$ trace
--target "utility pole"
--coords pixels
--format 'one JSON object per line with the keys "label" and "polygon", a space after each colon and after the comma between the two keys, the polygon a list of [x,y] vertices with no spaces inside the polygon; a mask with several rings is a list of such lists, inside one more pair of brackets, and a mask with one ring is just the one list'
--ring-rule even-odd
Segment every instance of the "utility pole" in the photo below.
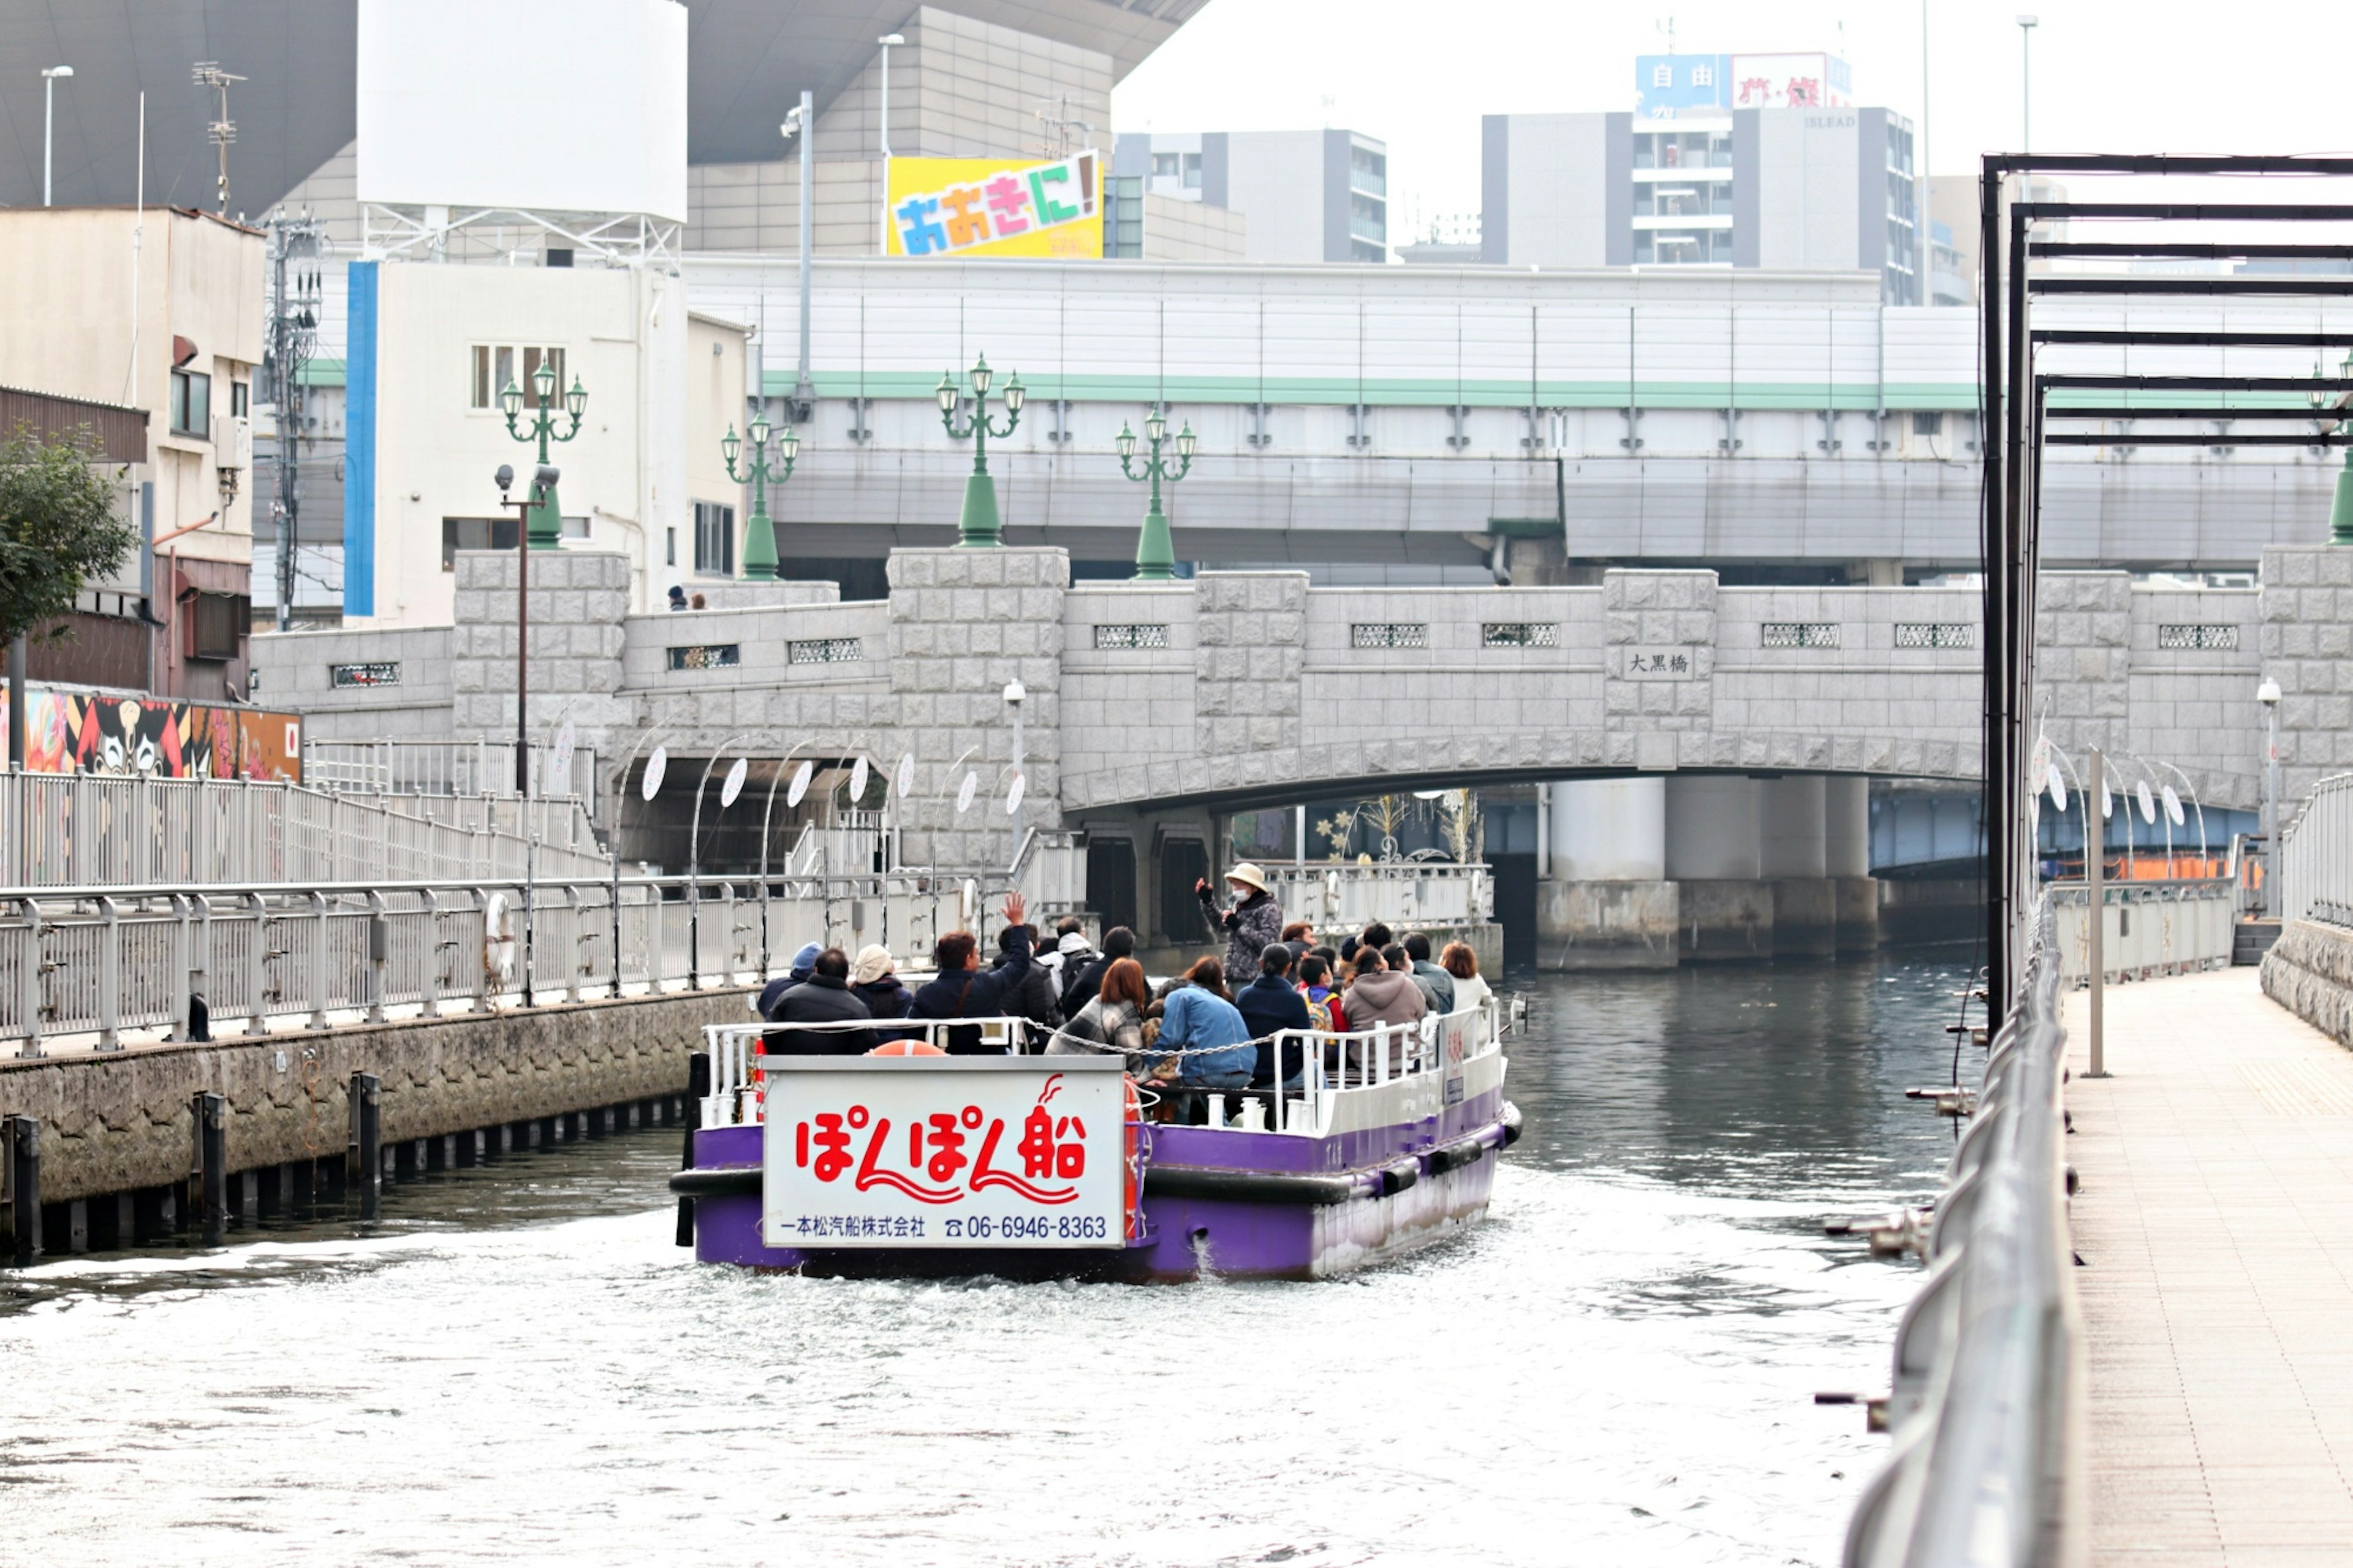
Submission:
{"label": "utility pole", "polygon": [[270,221],[271,313],[267,331],[263,382],[275,411],[276,435],[272,458],[276,474],[274,520],[277,531],[275,628],[282,633],[290,628],[291,605],[295,595],[297,532],[299,519],[299,455],[304,393],[301,373],[316,348],[321,285],[315,262],[322,249],[322,227],[310,215],[291,218],[281,213]]}
{"label": "utility pole", "polygon": [[228,114],[227,96],[229,85],[248,79],[222,70],[217,62],[198,62],[193,68],[192,79],[197,87],[215,90],[217,96],[217,116],[207,127],[207,139],[216,149],[218,163],[217,186],[218,214],[226,217],[228,205],[227,148],[236,140],[236,128]]}

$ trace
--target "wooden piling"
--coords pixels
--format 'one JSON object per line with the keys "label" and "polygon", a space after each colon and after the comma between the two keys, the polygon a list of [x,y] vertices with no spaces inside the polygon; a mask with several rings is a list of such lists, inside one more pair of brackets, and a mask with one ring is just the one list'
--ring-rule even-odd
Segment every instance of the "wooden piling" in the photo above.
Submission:
{"label": "wooden piling", "polygon": [[219,1246],[227,1226],[226,1098],[217,1092],[199,1091],[193,1099],[196,1168],[192,1205],[200,1220],[203,1246]]}
{"label": "wooden piling", "polygon": [[350,1131],[344,1173],[345,1191],[357,1195],[363,1220],[380,1217],[383,1162],[380,1136],[381,1089],[379,1077],[372,1073],[353,1072],[348,1092]]}
{"label": "wooden piling", "polygon": [[[691,1055],[687,1098],[690,1103],[699,1104],[711,1091],[712,1059],[708,1052],[697,1052]],[[681,1195],[678,1201],[676,1246],[691,1247],[694,1243],[694,1212],[692,1196]],[[695,1156],[693,1122],[690,1120],[684,1135],[681,1170],[693,1167]]]}
{"label": "wooden piling", "polygon": [[8,1163],[13,1238],[13,1258],[16,1267],[29,1267],[43,1251],[42,1207],[40,1201],[40,1165],[39,1124],[37,1119],[12,1115],[5,1119],[5,1141]]}

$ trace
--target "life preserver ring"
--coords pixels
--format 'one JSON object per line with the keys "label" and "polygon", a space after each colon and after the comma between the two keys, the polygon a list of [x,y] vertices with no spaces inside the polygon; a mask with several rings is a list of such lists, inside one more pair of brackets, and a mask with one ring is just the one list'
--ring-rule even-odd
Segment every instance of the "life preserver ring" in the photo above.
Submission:
{"label": "life preserver ring", "polygon": [[885,1057],[940,1057],[947,1054],[944,1050],[924,1040],[902,1038],[884,1042],[866,1053],[870,1056]]}

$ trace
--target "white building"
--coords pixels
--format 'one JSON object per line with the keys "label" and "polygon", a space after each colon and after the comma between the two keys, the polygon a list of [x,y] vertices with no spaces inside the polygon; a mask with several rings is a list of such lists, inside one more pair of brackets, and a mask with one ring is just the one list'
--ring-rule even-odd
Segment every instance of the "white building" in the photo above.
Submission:
{"label": "white building", "polygon": [[1386,143],[1347,129],[1249,132],[1135,133],[1119,136],[1113,156],[1113,176],[1141,179],[1146,197],[1170,198],[1240,214],[1247,226],[1240,259],[1281,264],[1339,261],[1382,262],[1388,258]]}

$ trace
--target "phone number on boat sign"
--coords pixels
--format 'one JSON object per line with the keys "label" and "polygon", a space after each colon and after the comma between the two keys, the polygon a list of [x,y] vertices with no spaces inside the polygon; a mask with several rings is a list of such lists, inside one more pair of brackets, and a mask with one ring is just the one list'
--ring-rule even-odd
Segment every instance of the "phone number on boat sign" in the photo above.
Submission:
{"label": "phone number on boat sign", "polygon": [[765,1120],[763,1230],[769,1246],[938,1247],[984,1246],[1061,1247],[1118,1245],[1124,1235],[1124,1100],[1118,1059],[965,1058],[767,1058]]}

